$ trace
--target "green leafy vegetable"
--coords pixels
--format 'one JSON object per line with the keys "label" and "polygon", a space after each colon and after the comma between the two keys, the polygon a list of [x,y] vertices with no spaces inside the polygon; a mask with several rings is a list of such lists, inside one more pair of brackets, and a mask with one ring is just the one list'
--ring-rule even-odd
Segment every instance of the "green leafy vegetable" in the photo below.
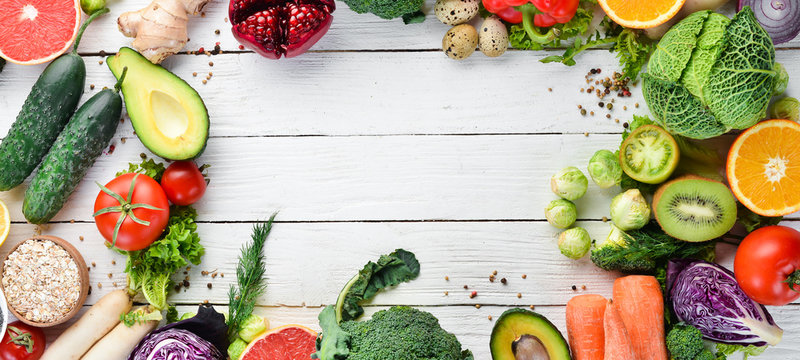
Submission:
{"label": "green leafy vegetable", "polygon": [[317,337],[316,346],[317,351],[311,355],[311,359],[332,360],[346,360],[349,354],[350,342],[350,335],[341,328],[337,319],[336,311],[333,306],[326,306],[320,313],[318,317],[322,333]]}
{"label": "green leafy vegetable", "polygon": [[276,214],[272,214],[268,222],[254,225],[250,243],[243,246],[237,267],[237,285],[230,288],[229,293],[229,303],[228,334],[231,343],[235,340],[243,326],[252,313],[257,299],[266,289],[264,278],[266,268],[263,251],[267,238],[271,231],[273,222]]}
{"label": "green leafy vegetable", "polygon": [[[360,14],[367,13],[372,13],[384,19],[391,19],[408,16],[408,19],[418,19],[419,17],[416,13],[420,12],[424,4],[424,0],[344,0],[350,9]],[[422,19],[424,20],[424,15]]]}
{"label": "green leafy vegetable", "polygon": [[767,107],[779,80],[780,66],[775,63],[775,52],[770,37],[758,23],[749,7],[745,7],[732,20],[710,11],[696,12],[680,22],[666,33],[651,56],[648,65],[648,73],[644,75],[643,95],[652,113],[658,122],[671,133],[697,139],[704,139],[718,136],[732,129],[747,129],[765,116]]}
{"label": "green leafy vegetable", "polygon": [[336,316],[339,321],[356,319],[363,314],[363,308],[358,304],[362,301],[370,299],[375,296],[377,292],[386,287],[393,286],[412,280],[419,275],[420,265],[413,253],[400,249],[388,255],[382,255],[377,262],[368,262],[363,269],[346,284],[340,294],[336,304]]}
{"label": "green leafy vegetable", "polygon": [[124,174],[130,173],[134,173],[143,174],[153,178],[156,182],[160,182],[161,178],[163,174],[166,169],[163,163],[156,162],[152,159],[147,159],[145,154],[141,154],[142,162],[138,164],[133,163],[129,163],[128,169],[115,173],[117,177]]}
{"label": "green leafy vegetable", "polygon": [[738,217],[737,221],[744,226],[748,233],[760,228],[779,224],[783,217],[768,217],[759,215],[753,212],[745,206],[738,202],[737,218]]}
{"label": "green leafy vegetable", "polygon": [[744,360],[746,360],[751,356],[757,356],[762,354],[767,348],[767,346],[760,347],[752,345],[745,346],[741,345],[734,345],[719,343],[715,343],[718,354],[729,356],[740,351],[743,355]]}
{"label": "green leafy vegetable", "polygon": [[153,308],[143,307],[120,315],[120,320],[126,327],[131,327],[137,324],[141,324],[150,321],[158,321],[162,320],[162,316],[161,312]]}
{"label": "green leafy vegetable", "polygon": [[612,229],[608,239],[597,248],[591,252],[591,259],[596,266],[607,271],[612,271],[653,273],[670,259],[695,258],[711,261],[715,260],[715,243],[712,241],[696,243],[685,242],[671,237],[663,232],[657,222],[653,221],[641,229],[624,232]]}

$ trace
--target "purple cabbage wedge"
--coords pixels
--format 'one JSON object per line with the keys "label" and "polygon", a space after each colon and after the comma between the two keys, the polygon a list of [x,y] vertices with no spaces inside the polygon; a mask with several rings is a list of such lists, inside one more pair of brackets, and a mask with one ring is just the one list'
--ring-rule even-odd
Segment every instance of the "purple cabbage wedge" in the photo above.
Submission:
{"label": "purple cabbage wedge", "polygon": [[776,345],[781,341],[783,330],[776,325],[773,319],[764,306],[757,303],[748,297],[740,287],[731,271],[719,265],[700,260],[674,260],[669,262],[667,274],[667,290],[673,309],[679,320],[698,328],[705,339],[721,343],[746,346],[751,345],[757,346]]}
{"label": "purple cabbage wedge", "polygon": [[228,346],[227,329],[224,316],[214,310],[211,306],[201,305],[196,316],[188,319],[167,325],[150,333],[140,342],[129,356],[127,360],[223,360],[228,357],[223,355]]}

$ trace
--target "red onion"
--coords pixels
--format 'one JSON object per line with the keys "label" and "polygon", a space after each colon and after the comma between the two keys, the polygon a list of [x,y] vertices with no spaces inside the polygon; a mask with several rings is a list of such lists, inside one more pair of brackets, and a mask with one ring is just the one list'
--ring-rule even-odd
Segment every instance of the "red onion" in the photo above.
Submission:
{"label": "red onion", "polygon": [[745,6],[751,6],[757,20],[772,38],[774,44],[778,44],[787,42],[795,38],[800,32],[800,3],[796,0],[739,0],[737,10],[741,10]]}

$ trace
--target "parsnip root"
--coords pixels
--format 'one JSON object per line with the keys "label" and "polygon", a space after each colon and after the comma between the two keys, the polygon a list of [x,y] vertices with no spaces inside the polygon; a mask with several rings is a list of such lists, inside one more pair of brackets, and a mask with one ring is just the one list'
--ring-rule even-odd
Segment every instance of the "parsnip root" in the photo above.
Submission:
{"label": "parsnip root", "polygon": [[187,26],[190,15],[198,15],[211,0],[153,0],[151,4],[141,10],[123,13],[118,19],[118,26],[123,35],[134,38],[132,46],[154,64],[158,64],[168,57],[180,51],[188,41]]}

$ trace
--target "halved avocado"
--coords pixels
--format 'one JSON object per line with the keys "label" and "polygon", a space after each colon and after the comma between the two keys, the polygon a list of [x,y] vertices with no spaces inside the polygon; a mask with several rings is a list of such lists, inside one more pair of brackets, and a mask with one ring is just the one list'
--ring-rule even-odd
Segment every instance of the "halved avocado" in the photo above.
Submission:
{"label": "halved avocado", "polygon": [[114,56],[108,57],[107,63],[115,77],[120,78],[124,67],[128,67],[128,73],[121,87],[126,107],[136,134],[147,148],[155,154],[168,160],[183,160],[195,158],[204,150],[208,138],[209,126],[208,112],[201,97],[188,83],[159,65],[155,65],[131,48],[124,47]]}
{"label": "halved avocado", "polygon": [[490,340],[490,347],[493,360],[571,360],[569,346],[560,331],[548,320],[540,314],[524,309],[517,308],[505,311],[495,323]]}

